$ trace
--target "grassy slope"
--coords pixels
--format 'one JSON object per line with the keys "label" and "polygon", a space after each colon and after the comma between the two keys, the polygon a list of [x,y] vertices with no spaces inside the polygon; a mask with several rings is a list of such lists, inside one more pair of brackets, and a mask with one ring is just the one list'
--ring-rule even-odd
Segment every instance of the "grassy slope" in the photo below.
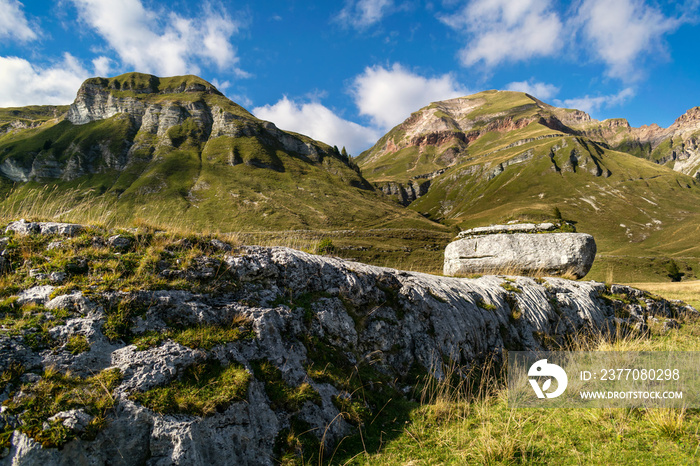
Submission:
{"label": "grassy slope", "polygon": [[[89,164],[94,158],[98,173],[67,182],[50,180],[49,190],[68,192],[62,211],[77,207],[73,199],[76,189],[82,194],[103,195],[92,210],[101,210],[107,205],[120,224],[141,217],[155,223],[223,231],[246,230],[326,229],[379,227],[424,228],[441,232],[445,229],[414,214],[409,215],[397,205],[374,192],[357,188],[365,183],[361,177],[338,159],[326,155],[321,163],[313,163],[299,155],[285,152],[281,145],[256,137],[222,138],[206,139],[193,128],[179,129],[178,147],[164,146],[147,134],[135,134],[128,118],[118,115],[106,120],[75,126],[66,121],[0,137],[0,159],[10,158],[28,168],[35,159],[54,158],[62,164],[79,152],[82,161]],[[261,122],[239,106],[222,96],[211,85],[194,76],[161,78],[135,73],[112,78],[92,78],[84,84],[107,88],[116,97],[133,97],[152,103],[195,101],[245,119],[240,123],[255,127],[262,133]],[[134,155],[124,171],[118,173],[106,166],[100,166],[99,145],[106,146],[112,155],[124,154],[133,138],[142,149]],[[5,207],[22,203],[39,184],[31,183],[13,191],[3,203]],[[313,144],[323,151],[332,152],[331,147],[299,135],[304,142]],[[173,93],[195,85],[207,88],[206,92]],[[233,166],[229,159],[235,153],[241,162]],[[3,184],[6,194],[11,184],[6,179]]]}
{"label": "grassy slope", "polygon": [[[393,181],[398,182],[406,182],[415,176],[433,172],[450,165],[440,156],[451,147],[464,152],[460,157],[467,158],[481,155],[485,152],[505,146],[519,139],[556,133],[547,127],[534,123],[520,133],[507,135],[494,131],[487,132],[467,148],[461,141],[451,141],[439,147],[431,146],[406,146],[404,139],[406,131],[404,123],[394,128],[370,149],[359,155],[356,160],[368,180],[375,182]],[[460,128],[469,127],[467,132],[482,130],[491,121],[493,116],[515,109],[508,114],[515,120],[535,116],[540,110],[532,98],[523,93],[515,92],[486,91],[460,99],[468,101],[467,105],[476,105],[475,109],[462,118],[456,119],[451,115],[446,113],[439,103],[430,104],[425,110],[443,121],[452,131],[460,132]],[[402,148],[395,152],[382,154],[382,150],[390,140]]]}
{"label": "grassy slope", "polygon": [[[457,163],[432,181],[429,192],[408,207],[428,217],[463,229],[517,219],[544,220],[551,218],[554,207],[558,207],[566,219],[575,220],[578,231],[590,233],[597,239],[599,255],[588,278],[603,280],[651,281],[667,279],[665,269],[670,257],[675,259],[690,279],[695,275],[700,256],[698,223],[700,219],[700,186],[691,178],[629,154],[607,149],[584,138],[567,135],[537,139],[543,136],[555,136],[563,134],[534,121],[524,128],[505,132],[489,131],[482,134],[463,151]],[[360,165],[369,180],[406,182],[413,175],[433,171],[437,166],[419,161],[432,160],[446,147],[429,147],[420,154],[416,146],[377,158],[378,150],[385,145],[381,142],[360,157]],[[475,119],[475,127],[507,116],[514,120],[537,113],[546,114],[548,110],[526,104],[534,102],[524,94],[489,91],[476,95],[487,102],[467,115],[467,119]],[[578,152],[579,164],[575,172],[565,170],[572,148]],[[611,176],[595,176],[590,173],[595,161],[604,173],[610,170]],[[508,166],[508,161],[524,154],[531,156],[529,160]],[[400,125],[386,136],[399,138],[402,130]],[[506,170],[495,176],[489,175],[502,163]],[[439,104],[432,104],[427,111],[438,112]],[[550,155],[562,171],[556,172]],[[407,176],[406,167],[414,167]]]}
{"label": "grassy slope", "polygon": [[35,106],[0,108],[0,123],[16,121],[33,122],[41,122],[50,120],[59,116],[66,112],[68,109],[68,105],[60,106],[47,105],[45,106],[33,105]]}
{"label": "grassy slope", "polygon": [[532,160],[505,168],[504,172],[489,181],[478,179],[478,175],[462,178],[459,184],[450,179],[448,172],[435,182],[429,193],[412,204],[412,208],[466,228],[520,218],[546,219],[556,205],[566,218],[576,221],[578,231],[591,233],[598,243],[599,257],[592,274],[597,279],[608,279],[609,267],[619,280],[623,274],[633,280],[648,276],[650,269],[645,264],[638,268],[624,259],[618,261],[617,256],[642,258],[659,256],[700,257],[696,237],[699,209],[700,189],[692,179],[626,154],[606,152],[600,159],[604,167],[613,172],[609,178],[597,177],[584,171],[558,173],[552,170],[548,152],[550,143],[535,149],[536,156]]}
{"label": "grassy slope", "polygon": [[[96,173],[70,181],[54,180],[16,184],[0,176],[0,192],[4,199],[0,204],[4,218],[23,217],[81,222],[109,226],[147,224],[184,231],[235,232],[247,241],[265,244],[283,244],[312,250],[322,238],[332,239],[337,255],[380,265],[399,265],[409,269],[437,271],[441,269],[443,249],[453,234],[451,230],[403,208],[380,193],[356,187],[367,184],[360,175],[337,158],[326,156],[321,163],[313,163],[299,154],[290,154],[272,140],[253,137],[220,137],[209,139],[203,138],[194,124],[186,123],[168,133],[178,141],[177,147],[160,144],[154,135],[142,132],[136,133],[127,117],[118,115],[106,120],[75,126],[66,121],[51,121],[37,128],[28,129],[0,137],[0,161],[9,158],[28,168],[35,159],[55,158],[60,164],[76,157],[92,165]],[[167,78],[131,73],[115,78],[93,78],[85,84],[105,87],[116,97],[134,97],[149,103],[203,102],[210,108],[218,108],[240,118],[234,123],[260,129],[262,123],[244,109],[222,96],[206,82],[194,76]],[[121,172],[110,169],[103,161],[101,145],[114,155],[124,154],[132,140],[136,143],[130,154],[127,166]],[[329,154],[333,148],[302,135],[293,135]],[[207,91],[173,93],[194,85],[204,86]],[[230,164],[235,155],[237,164]]]}

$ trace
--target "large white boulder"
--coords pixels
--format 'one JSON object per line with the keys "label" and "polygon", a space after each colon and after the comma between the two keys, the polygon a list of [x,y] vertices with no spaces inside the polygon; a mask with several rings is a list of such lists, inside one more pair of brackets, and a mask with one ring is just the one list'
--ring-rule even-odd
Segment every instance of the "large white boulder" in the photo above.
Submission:
{"label": "large white boulder", "polygon": [[449,276],[483,273],[512,273],[529,274],[537,272],[550,275],[570,274],[577,278],[581,278],[587,274],[595,260],[596,245],[592,235],[577,233],[554,233],[532,234],[514,233],[516,234],[492,234],[456,240],[446,247],[443,273]]}

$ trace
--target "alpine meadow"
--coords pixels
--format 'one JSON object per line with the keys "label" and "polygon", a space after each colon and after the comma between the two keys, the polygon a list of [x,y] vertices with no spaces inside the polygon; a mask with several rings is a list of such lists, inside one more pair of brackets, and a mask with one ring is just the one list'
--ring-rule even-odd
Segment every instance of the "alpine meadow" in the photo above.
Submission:
{"label": "alpine meadow", "polygon": [[635,0],[447,0],[443,1],[347,0],[340,2],[140,0],[0,0],[0,466],[459,465],[700,464],[700,122],[699,1]]}

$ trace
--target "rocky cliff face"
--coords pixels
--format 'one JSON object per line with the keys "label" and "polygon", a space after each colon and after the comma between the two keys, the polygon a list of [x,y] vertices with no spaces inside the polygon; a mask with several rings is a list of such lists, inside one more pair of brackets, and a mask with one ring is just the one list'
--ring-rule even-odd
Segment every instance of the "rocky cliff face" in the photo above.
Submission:
{"label": "rocky cliff face", "polygon": [[[23,223],[13,224],[1,242],[10,273],[5,279],[23,284],[3,297],[2,311],[5,324],[0,337],[0,369],[4,371],[2,427],[8,444],[0,464],[146,464],[150,465],[275,464],[285,454],[302,454],[286,441],[301,434],[330,448],[355,431],[357,423],[376,421],[389,403],[411,395],[411,373],[431,373],[440,378],[446,361],[471,366],[503,350],[543,349],[570,336],[592,331],[644,329],[647,315],[670,316],[691,310],[621,287],[611,291],[645,301],[644,306],[619,302],[602,283],[490,276],[473,279],[450,278],[365,265],[281,248],[246,247],[235,249],[219,240],[171,239],[170,244],[154,237],[115,235],[83,227]],[[202,367],[236,372],[241,390],[219,401],[216,409],[200,413],[194,401],[183,405],[167,396],[195,383],[191,371]],[[133,283],[131,291],[102,290],[82,284],[101,283],[102,261],[134,256],[145,258],[140,270],[151,266],[155,275],[121,276],[122,283]],[[34,265],[21,262],[21,250],[28,247],[60,261]],[[57,282],[30,270],[38,265],[64,272]],[[18,310],[42,322],[40,328],[15,322]],[[183,269],[179,254],[193,249],[210,251],[189,261]],[[187,277],[191,290],[172,289],[178,278]],[[225,380],[215,374],[206,387],[219,387]],[[164,246],[158,260],[149,265],[156,245]]]}
{"label": "rocky cliff face", "polygon": [[[117,114],[124,113],[133,117],[141,125],[144,116],[148,114],[146,130],[152,131],[158,124],[163,107],[158,105],[152,106],[142,100],[144,96],[166,96],[171,95],[171,100],[176,101],[173,94],[180,94],[180,98],[190,95],[197,95],[201,93],[221,96],[220,92],[212,85],[202,80],[197,80],[193,77],[186,77],[191,81],[183,80],[174,87],[160,86],[160,79],[154,76],[136,75],[136,79],[142,80],[139,84],[129,79],[114,79],[92,78],[83,83],[74,102],[70,107],[67,114],[67,120],[76,125],[80,125],[95,121],[107,119]],[[175,121],[171,126],[182,122],[177,122],[179,111],[169,115],[166,110],[164,117],[164,123]],[[197,113],[196,106],[185,106]],[[174,106],[165,106],[171,110]]]}
{"label": "rocky cliff face", "polygon": [[[255,137],[273,145],[279,144],[284,151],[306,157],[313,163],[320,163],[324,157],[341,157],[326,146],[279,130],[271,123],[258,120],[242,108],[225,98],[213,85],[193,76],[162,79],[154,76],[133,73],[110,79],[94,78],[87,80],[81,87],[73,104],[69,107],[65,118],[67,123],[80,126],[111,120],[121,130],[116,134],[103,136],[105,140],[95,140],[91,145],[71,144],[62,150],[42,147],[34,153],[6,156],[0,165],[0,172],[13,181],[25,181],[55,178],[70,180],[92,173],[97,173],[112,169],[123,170],[131,161],[137,151],[152,153],[159,148],[177,145],[169,135],[169,131],[190,121],[195,124],[198,131],[197,138],[202,144],[219,137]],[[64,125],[64,131],[79,132]],[[27,164],[27,155],[31,156],[31,164]]]}
{"label": "rocky cliff face", "polygon": [[666,129],[654,124],[633,129],[625,119],[613,119],[600,122],[596,120],[591,120],[572,126],[583,135],[604,143],[616,149],[649,159],[659,164],[668,164],[676,171],[692,176],[696,176],[700,167],[700,153],[697,148],[700,141],[700,107],[694,107],[675,120],[673,124]]}

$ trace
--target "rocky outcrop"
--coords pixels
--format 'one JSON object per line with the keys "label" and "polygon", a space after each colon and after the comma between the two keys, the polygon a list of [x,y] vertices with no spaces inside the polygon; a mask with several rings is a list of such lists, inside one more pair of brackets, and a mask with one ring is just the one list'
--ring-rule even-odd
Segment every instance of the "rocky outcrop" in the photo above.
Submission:
{"label": "rocky outcrop", "polygon": [[[82,84],[75,101],[70,107],[67,114],[67,120],[74,124],[81,125],[93,121],[104,120],[121,113],[129,114],[141,123],[144,117],[147,119],[147,127],[152,127],[160,121],[163,107],[158,105],[148,105],[142,100],[145,95],[154,95],[193,94],[198,93],[222,95],[214,86],[193,76],[184,76],[172,86],[155,76],[131,73],[111,80],[100,78],[89,79]],[[165,121],[176,119],[181,111],[176,110],[174,115],[166,113],[162,116]],[[187,102],[180,102],[181,106],[187,107]],[[177,107],[167,106],[164,108],[172,110]]]}
{"label": "rocky outcrop", "polygon": [[19,221],[13,222],[8,225],[5,230],[5,233],[14,232],[21,235],[35,234],[50,235],[74,236],[85,230],[86,226],[68,223],[46,222],[28,222],[24,219],[20,219]]}
{"label": "rocky outcrop", "polygon": [[[12,437],[0,464],[127,464],[169,465],[276,464],[280,448],[293,426],[304,425],[304,432],[331,448],[354,429],[346,407],[358,404],[373,419],[385,409],[384,401],[374,406],[362,392],[388,390],[385,400],[411,395],[411,370],[442,377],[444,362],[472,366],[505,350],[541,350],[585,332],[643,329],[649,314],[670,317],[692,309],[650,298],[637,290],[617,288],[614,293],[635,295],[633,300],[616,300],[604,284],[549,278],[483,276],[477,279],[451,278],[373,266],[281,248],[243,247],[235,249],[219,240],[209,243],[216,257],[200,257],[183,274],[204,282],[203,290],[213,290],[208,284],[230,282],[225,292],[170,290],[97,291],[94,287],[68,292],[48,285],[20,286],[16,296],[44,319],[41,328],[3,331],[0,337],[0,371],[23,370],[3,388],[5,404],[0,426]],[[22,429],[22,403],[33,398],[33,387],[53,377],[49,367],[67,377],[88,377],[109,372],[119,376],[107,394],[113,406],[96,432],[89,401],[47,414],[43,430],[63,427],[70,439],[59,450],[41,435],[42,429]],[[160,387],[172,387],[192,367],[210,362],[222,367],[241,366],[249,380],[242,400],[234,400],[209,414],[155,412],[136,396]],[[212,328],[229,328],[236,321],[240,335],[208,346],[184,342],[173,334]],[[302,401],[281,403],[280,386],[292,391],[305,387]],[[87,243],[104,255],[113,251],[96,237]],[[349,390],[345,384],[362,370],[361,390]],[[219,264],[217,275],[200,274],[201,264]],[[272,380],[258,369],[263,363],[279,376]],[[80,338],[89,348],[75,351],[70,342]],[[131,318],[124,306],[139,310]],[[47,346],[35,347],[39,334]],[[632,304],[646,298],[645,306]],[[556,236],[543,233],[530,238]],[[116,261],[124,254],[113,252]]]}
{"label": "rocky outcrop", "polygon": [[394,197],[404,206],[408,206],[412,202],[427,193],[430,186],[430,180],[424,180],[420,181],[412,180],[408,183],[398,183],[394,182],[380,183],[375,183],[375,186],[385,194],[389,196]]}
{"label": "rocky outcrop", "polygon": [[553,233],[535,234],[515,233],[513,234],[493,234],[460,239],[449,244],[445,251],[444,274],[449,276],[510,271],[505,273],[523,273],[527,274],[540,273],[557,275],[570,274],[577,278],[582,278],[589,272],[595,258],[596,246],[593,236],[576,233]]}
{"label": "rocky outcrop", "polygon": [[549,222],[537,224],[531,223],[516,223],[501,225],[493,225],[482,227],[477,227],[460,232],[458,237],[462,238],[479,235],[503,233],[535,233],[546,232],[554,230],[558,227],[556,224]]}

